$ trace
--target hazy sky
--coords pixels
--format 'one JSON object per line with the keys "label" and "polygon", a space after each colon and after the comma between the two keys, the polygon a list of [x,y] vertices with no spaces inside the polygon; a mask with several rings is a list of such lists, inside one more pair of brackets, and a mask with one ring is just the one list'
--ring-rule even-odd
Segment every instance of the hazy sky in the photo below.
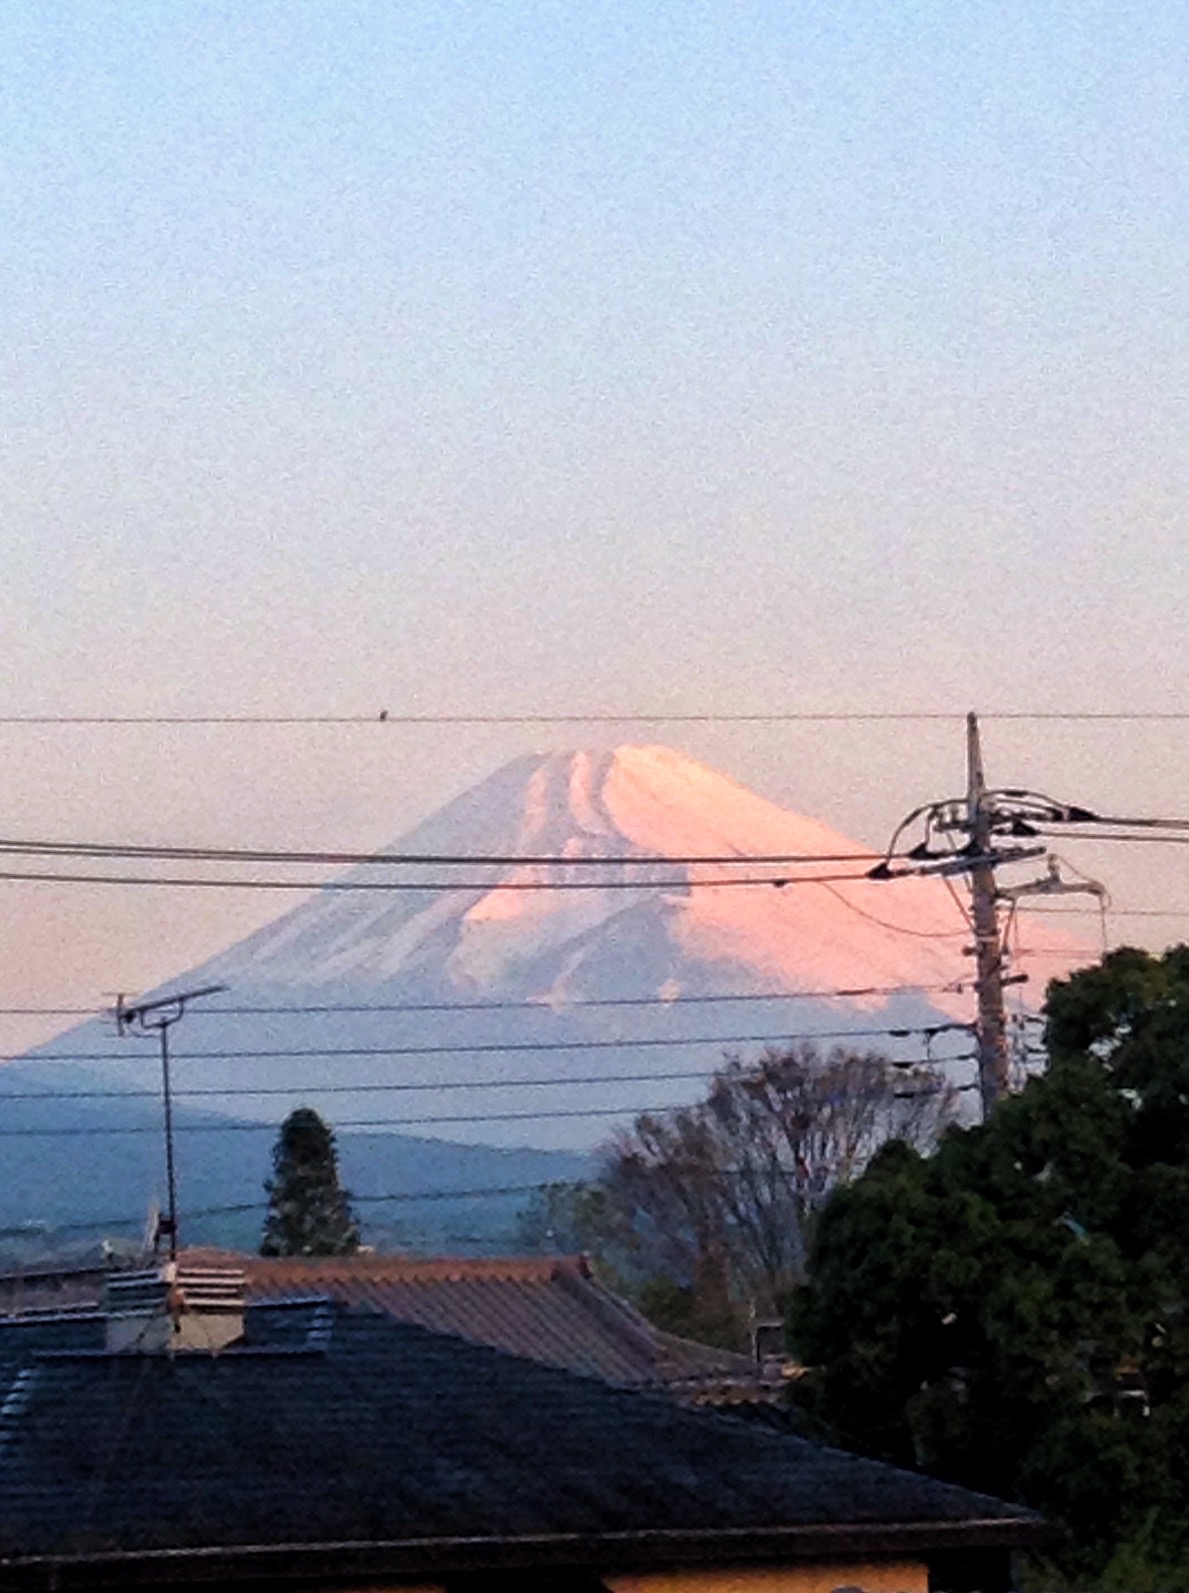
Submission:
{"label": "hazy sky", "polygon": [[[1188,9],[1169,3],[651,3],[389,0],[388,4],[9,1],[0,11],[0,291],[3,307],[0,640],[1,711],[136,712],[433,710],[1189,707],[1185,537]],[[516,750],[572,742],[577,732],[12,731],[0,731],[0,831],[158,839],[375,844]],[[49,894],[9,887],[3,995],[47,999],[149,984],[274,909],[266,902]],[[679,742],[763,789],[877,842],[910,803],[961,782],[959,732],[904,726],[890,731],[704,732]],[[1000,777],[1145,810],[1189,810],[1189,725],[1169,730],[1002,729],[992,744]],[[1189,907],[1164,872],[1111,856],[1117,894]]]}

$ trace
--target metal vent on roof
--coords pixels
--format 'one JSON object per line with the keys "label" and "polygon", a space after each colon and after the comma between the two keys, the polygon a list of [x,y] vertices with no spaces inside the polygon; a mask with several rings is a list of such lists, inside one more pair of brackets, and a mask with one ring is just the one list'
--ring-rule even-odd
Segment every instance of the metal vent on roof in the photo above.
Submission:
{"label": "metal vent on roof", "polygon": [[104,1305],[107,1324],[106,1343],[109,1352],[158,1353],[164,1351],[220,1351],[243,1336],[246,1282],[244,1272],[229,1268],[189,1267],[168,1261],[145,1270],[110,1272],[105,1280]]}

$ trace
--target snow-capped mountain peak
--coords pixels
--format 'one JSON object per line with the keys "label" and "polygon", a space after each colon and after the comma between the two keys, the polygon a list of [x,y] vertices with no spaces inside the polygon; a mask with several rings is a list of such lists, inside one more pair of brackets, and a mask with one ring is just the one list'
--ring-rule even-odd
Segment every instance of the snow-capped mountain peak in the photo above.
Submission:
{"label": "snow-capped mountain peak", "polygon": [[[816,820],[793,814],[674,750],[656,745],[518,758],[391,846],[392,854],[511,861],[359,866],[344,884],[405,882],[408,890],[324,890],[201,970],[202,977],[233,984],[315,987],[343,983],[382,986],[412,982],[433,994],[556,999],[615,988],[631,995],[673,989],[786,990],[864,985],[945,983],[962,976],[965,928],[949,892],[936,880],[881,884],[859,878],[802,884],[802,873],[863,874],[866,863],[787,869],[789,885],[740,885],[738,865],[689,863],[680,859],[875,855]],[[783,872],[769,864],[750,871],[767,881]],[[628,859],[655,859],[655,868],[614,866]]]}
{"label": "snow-capped mountain peak", "polygon": [[[874,854],[818,821],[792,813],[670,748],[629,746],[518,758],[441,809],[384,853],[423,862],[367,862],[310,894],[299,906],[170,986],[225,984],[230,995],[194,1006],[175,1038],[181,1077],[226,1092],[231,1109],[273,1120],[287,1100],[315,1104],[339,1124],[374,1123],[496,1143],[585,1147],[602,1139],[617,1116],[692,1097],[726,1051],[747,1055],[801,1036],[850,1034],[902,1058],[920,1059],[932,1025],[972,1016],[970,934],[957,898],[936,878],[880,883],[865,876]],[[969,1073],[969,1035],[947,1031],[940,1054]],[[732,860],[766,857],[840,861],[746,865]],[[62,1038],[69,1053],[88,1048],[77,1031]]]}

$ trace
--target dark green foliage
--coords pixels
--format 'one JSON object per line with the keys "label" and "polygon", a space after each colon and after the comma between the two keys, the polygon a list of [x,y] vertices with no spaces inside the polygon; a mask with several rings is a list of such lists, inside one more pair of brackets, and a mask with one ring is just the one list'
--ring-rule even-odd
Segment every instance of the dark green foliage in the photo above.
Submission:
{"label": "dark green foliage", "polygon": [[845,1444],[1039,1507],[1063,1528],[1054,1568],[1074,1577],[1189,1588],[1189,950],[1182,947],[1159,959],[1127,949],[1051,988],[1048,1005],[1049,1072],[999,1107],[987,1127],[950,1132],[930,1158],[895,1143],[879,1153],[861,1179],[835,1193],[819,1221],[811,1256],[809,1284],[794,1297],[789,1327],[796,1350],[816,1369],[799,1390],[822,1430]]}
{"label": "dark green foliage", "polygon": [[326,1256],[353,1254],[360,1246],[359,1231],[346,1194],[340,1186],[333,1132],[315,1111],[301,1107],[290,1114],[281,1127],[273,1153],[274,1177],[265,1183],[269,1204],[260,1250],[264,1256]]}

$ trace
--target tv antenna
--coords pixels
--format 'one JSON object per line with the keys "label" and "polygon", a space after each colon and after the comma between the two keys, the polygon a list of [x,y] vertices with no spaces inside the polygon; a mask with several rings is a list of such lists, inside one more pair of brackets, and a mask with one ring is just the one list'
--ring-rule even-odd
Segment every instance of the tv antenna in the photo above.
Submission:
{"label": "tv antenna", "polygon": [[169,1239],[169,1261],[176,1261],[178,1246],[178,1220],[169,1041],[169,1029],[183,1017],[190,1002],[222,991],[227,987],[216,984],[145,1001],[127,1003],[122,995],[118,996],[114,1015],[119,1036],[149,1036],[155,1034],[159,1037],[162,1075],[162,1094],[167,1183],[167,1212],[158,1218],[154,1249],[163,1235]]}

